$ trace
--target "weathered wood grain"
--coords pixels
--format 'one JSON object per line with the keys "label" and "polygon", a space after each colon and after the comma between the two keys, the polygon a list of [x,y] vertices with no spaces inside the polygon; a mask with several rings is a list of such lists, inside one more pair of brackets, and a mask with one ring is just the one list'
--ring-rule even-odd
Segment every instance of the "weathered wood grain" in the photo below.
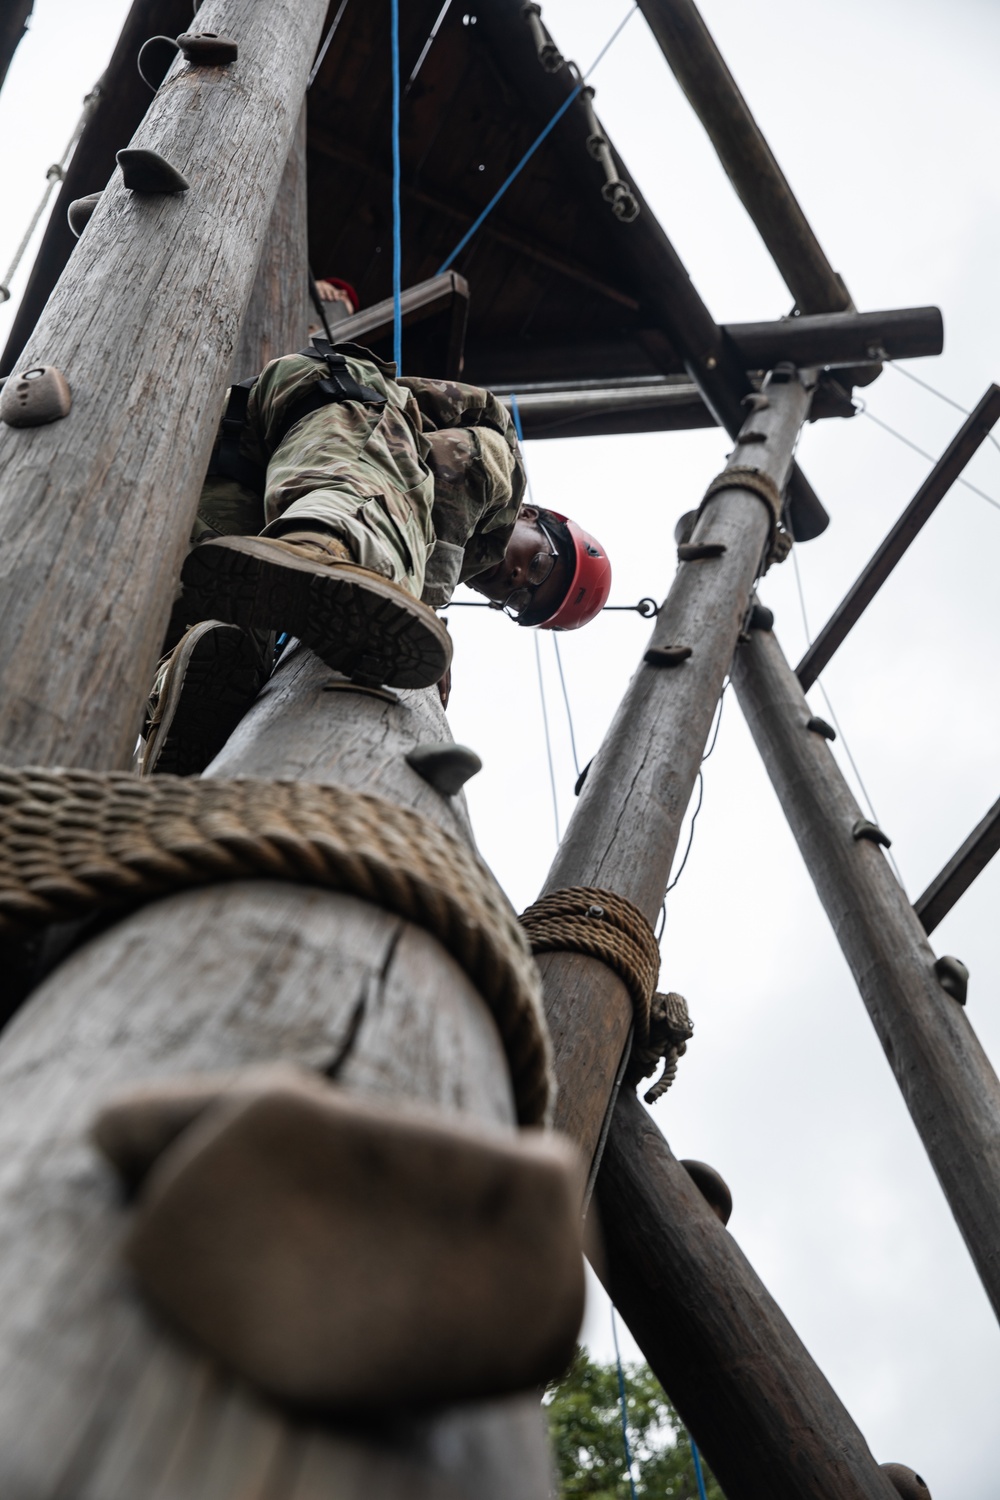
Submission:
{"label": "weathered wood grain", "polygon": [[306,135],[306,107],[303,103],[266,234],[252,290],[242,324],[231,376],[233,382],[248,379],[260,372],[270,360],[305,346],[308,336],[310,304],[308,282]]}
{"label": "weathered wood grain", "polygon": [[963,1008],[943,990],[934,971],[935,956],[918,917],[876,843],[852,838],[852,827],[862,815],[824,738],[805,729],[811,710],[774,634],[756,631],[736,659],[733,680],[743,711],[812,879],[844,953],[915,1124],[996,1313],[1000,1316],[1000,1084]]}
{"label": "weathered wood grain", "polygon": [[195,68],[176,62],[131,144],[159,151],[188,177],[190,192],[166,196],[131,195],[115,173],[28,343],[20,368],[51,363],[62,370],[73,389],[74,407],[67,420],[36,429],[0,430],[0,761],[98,767],[127,766],[172,600],[257,263],[299,114],[305,82],[326,9],[325,0],[207,0],[198,13],[199,29],[231,34],[240,42],[239,60],[227,68]]}
{"label": "weathered wood grain", "polygon": [[[494,1022],[468,978],[426,932],[353,897],[262,880],[181,893],[127,917],[69,958],[33,996],[0,1039],[0,1263],[7,1290],[0,1301],[0,1490],[9,1500],[132,1500],[141,1493],[162,1500],[305,1500],[311,1496],[460,1497],[546,1497],[548,1462],[536,1400],[528,1397],[410,1420],[388,1412],[377,1430],[293,1422],[208,1364],[144,1307],[117,1261],[117,1243],[127,1220],[113,1178],[86,1141],[88,1120],[114,1088],[140,1078],[214,1069],[281,1057],[326,1071],[345,1087],[420,1100],[513,1128],[514,1113],[506,1063]],[[442,799],[402,759],[413,743],[449,737],[435,690],[403,693],[395,704],[365,693],[325,690],[335,675],[303,648],[293,648],[211,771],[211,775],[271,775],[358,786],[418,809],[462,838],[468,826],[462,798]]]}
{"label": "weathered wood grain", "polygon": [[860,1431],[727,1230],[716,1217],[636,1096],[622,1093],[615,1109],[596,1189],[607,1261],[602,1273],[610,1295],[731,1500],[894,1500],[894,1489],[873,1458]]}
{"label": "weathered wood grain", "polygon": [[[573,885],[604,886],[632,900],[655,925],[665,892],[684,814],[690,799],[722,685],[731,662],[768,535],[768,512],[761,498],[733,488],[719,493],[705,510],[694,535],[698,542],[721,542],[727,549],[720,558],[680,565],[653,632],[650,645],[690,644],[693,656],[675,669],[640,664],[585,781],[582,793],[543,888],[545,892]],[[556,954],[541,958],[547,1015],[553,1035],[560,1091],[556,1123],[574,1136],[589,1158],[597,1147],[631,1025],[631,1004],[623,984],[597,961]],[[811,390],[797,380],[768,388],[772,407],[754,415],[751,426],[768,434],[766,443],[736,444],[730,465],[750,464],[768,472],[782,488],[788,475],[795,438],[809,408]]]}

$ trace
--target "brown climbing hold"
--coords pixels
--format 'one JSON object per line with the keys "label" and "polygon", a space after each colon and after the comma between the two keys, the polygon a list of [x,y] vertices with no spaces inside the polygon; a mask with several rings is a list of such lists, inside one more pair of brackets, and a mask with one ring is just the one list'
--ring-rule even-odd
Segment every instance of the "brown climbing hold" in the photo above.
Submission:
{"label": "brown climbing hold", "polygon": [[43,425],[65,418],[71,410],[72,396],[68,382],[59,370],[52,366],[37,366],[10,376],[4,385],[0,401],[0,420],[12,427],[23,428]]}
{"label": "brown climbing hold", "polygon": [[579,1214],[583,1181],[577,1151],[563,1138],[535,1131],[506,1134],[463,1116],[382,1104],[317,1081],[284,1084],[240,1101],[222,1101],[196,1121],[155,1163],[142,1190],[125,1256],[149,1296],[211,1354],[276,1398],[306,1407],[359,1412],[496,1396],[542,1384],[565,1368],[579,1327],[584,1292]]}
{"label": "brown climbing hold", "polygon": [[730,1189],[720,1174],[706,1163],[692,1159],[682,1159],[679,1164],[685,1169],[704,1199],[723,1225],[727,1224],[732,1213],[733,1203]]}
{"label": "brown climbing hold", "polygon": [[645,663],[655,667],[664,667],[668,668],[678,666],[692,656],[693,652],[690,646],[683,645],[651,646],[644,654],[643,659]]}
{"label": "brown climbing hold", "polygon": [[178,46],[187,61],[193,65],[208,66],[228,65],[238,59],[238,44],[234,39],[220,34],[206,33],[185,33],[178,36],[176,40]]}
{"label": "brown climbing hold", "polygon": [[921,1476],[907,1466],[896,1463],[887,1463],[880,1466],[903,1500],[931,1500],[930,1490]]}
{"label": "brown climbing hold", "polygon": [[124,185],[128,190],[142,194],[171,194],[189,190],[190,185],[183,175],[159,154],[151,150],[139,148],[128,148],[116,152],[116,160],[121,168]]}

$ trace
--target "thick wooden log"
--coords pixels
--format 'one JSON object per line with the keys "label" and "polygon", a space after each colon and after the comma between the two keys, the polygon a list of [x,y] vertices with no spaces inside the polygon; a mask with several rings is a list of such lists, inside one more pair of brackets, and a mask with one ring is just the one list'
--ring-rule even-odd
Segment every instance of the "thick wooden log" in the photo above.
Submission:
{"label": "thick wooden log", "polygon": [[851,835],[862,815],[824,738],[805,727],[811,714],[798,681],[773,633],[756,631],[736,659],[732,678],[747,722],[927,1152],[995,1311],[1000,1315],[1000,1083],[962,1007],[942,987],[935,972],[935,957],[920,921],[877,844]]}
{"label": "thick wooden log", "polygon": [[[80,1500],[132,1500],[139,1495],[218,1500],[313,1500],[320,1495],[408,1500],[413,1496],[546,1500],[548,1463],[536,1398],[529,1396],[411,1419],[388,1411],[375,1429],[291,1420],[202,1359],[146,1309],[118,1263],[117,1247],[127,1216],[109,1170],[86,1141],[87,1123],[112,1090],[142,1078],[227,1068],[280,1057],[325,1071],[346,1087],[428,1103],[513,1129],[513,1101],[497,1026],[470,981],[427,932],[350,896],[262,880],[198,890],[150,905],[93,939],[49,978],[0,1039],[0,1246],[9,1295],[0,1300],[0,1490],[11,1500],[37,1500],[71,1493]],[[364,788],[419,810],[460,837],[469,835],[463,799],[440,797],[402,758],[418,742],[448,738],[435,691],[400,694],[399,703],[330,686],[338,679],[309,652],[292,651],[211,771],[213,775],[291,776]]]}
{"label": "thick wooden log", "polygon": [[173,596],[262,244],[300,111],[305,82],[326,9],[325,0],[280,0],[263,7],[248,0],[206,0],[198,15],[199,29],[235,35],[241,55],[230,67],[195,67],[177,61],[153,101],[132,145],[160,152],[189,178],[190,191],[168,195],[130,194],[116,172],[30,339],[23,365],[55,364],[73,387],[73,410],[64,421],[31,429],[0,428],[0,636],[6,645],[0,666],[0,761],[100,767],[127,765]]}
{"label": "thick wooden log", "polygon": [[[630,899],[655,924],[663,901],[683,819],[697,775],[711,723],[761,565],[769,529],[768,507],[759,496],[736,488],[721,491],[705,509],[692,539],[724,545],[722,557],[681,565],[656,622],[650,645],[690,645],[693,655],[676,668],[640,663],[584,784],[583,790],[544,886],[545,892],[572,885],[604,886]],[[540,957],[560,1088],[556,1122],[579,1142],[589,1160],[595,1155],[631,1029],[632,1008],[623,983],[597,960],[575,955],[551,954]],[[788,472],[796,437],[808,414],[811,391],[798,379],[766,386],[770,406],[748,418],[746,431],[765,434],[765,441],[737,442],[729,466],[751,465],[766,471],[781,489]]]}
{"label": "thick wooden log", "polygon": [[936,306],[863,313],[844,312],[794,317],[768,322],[723,325],[723,331],[735,346],[744,369],[769,369],[785,359],[801,366],[845,367],[868,363],[873,365],[886,358],[895,360],[941,354],[944,338],[942,314]]}
{"label": "thick wooden log", "polygon": [[914,908],[925,931],[929,934],[947,914],[1000,849],[1000,800],[998,800],[914,904]]}
{"label": "thick wooden log", "polygon": [[796,674],[804,691],[813,685],[878,591],[988,435],[1000,416],[1000,387],[992,383],[880,545],[829,620],[813,641],[796,669]]}
{"label": "thick wooden log", "polygon": [[0,18],[0,88],[4,81],[17,47],[27,31],[29,21],[33,8],[33,0],[9,0]]}
{"label": "thick wooden log", "polygon": [[242,324],[231,379],[237,382],[257,375],[270,360],[305,346],[308,338],[310,303],[308,284],[308,218],[306,152],[306,107],[303,103],[266,235],[250,298]]}
{"label": "thick wooden log", "polygon": [[669,65],[706,130],[735,189],[803,312],[839,312],[851,307],[849,294],[821,247],[693,0],[638,0],[644,16]]}
{"label": "thick wooden log", "polygon": [[897,1494],[871,1454],[860,1431],[728,1231],[712,1211],[635,1095],[623,1093],[617,1102],[596,1188],[605,1252],[603,1276],[607,1290],[731,1500],[892,1500]]}

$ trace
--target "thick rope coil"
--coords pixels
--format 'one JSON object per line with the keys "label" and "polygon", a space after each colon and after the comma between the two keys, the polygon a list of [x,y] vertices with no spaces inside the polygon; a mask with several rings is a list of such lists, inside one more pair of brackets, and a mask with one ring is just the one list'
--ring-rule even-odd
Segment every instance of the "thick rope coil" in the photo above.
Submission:
{"label": "thick rope coil", "polygon": [[792,546],[792,537],[782,528],[782,495],[775,481],[764,471],[745,465],[734,465],[724,470],[710,481],[698,511],[699,516],[711,499],[723,490],[734,488],[749,490],[758,495],[768,507],[771,523],[766,564],[779,563],[785,560]]}
{"label": "thick rope coil", "polygon": [[140,780],[128,774],[0,768],[0,937],[17,937],[46,924],[113,907],[132,906],[193,886],[254,877],[291,880],[358,895],[427,928],[465,969],[494,1015],[507,1053],[521,1123],[544,1122],[553,1093],[550,1045],[541,1004],[540,981],[523,930],[496,881],[475,852],[420,815],[378,797],[335,786],[242,779],[230,781],[164,776]]}
{"label": "thick rope coil", "polygon": [[635,1034],[625,1081],[634,1086],[654,1072],[663,1059],[664,1073],[645,1098],[651,1103],[665,1092],[676,1074],[677,1060],[694,1031],[682,996],[655,992],[660,964],[659,947],[652,928],[640,910],[622,896],[602,888],[572,887],[558,890],[543,897],[523,912],[520,919],[534,954],[557,951],[577,952],[599,959],[615,971],[627,986],[633,1003]]}

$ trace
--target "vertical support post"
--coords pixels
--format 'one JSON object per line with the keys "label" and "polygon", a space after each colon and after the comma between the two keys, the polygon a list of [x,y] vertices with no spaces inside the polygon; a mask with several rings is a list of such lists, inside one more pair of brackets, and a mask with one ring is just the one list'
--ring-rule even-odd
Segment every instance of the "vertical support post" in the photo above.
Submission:
{"label": "vertical support post", "polygon": [[652,1367],[709,1461],[730,1500],[899,1500],[892,1485],[879,1468],[857,1426],[746,1259],[734,1238],[716,1217],[638,1099],[631,1092],[618,1098],[596,1188],[607,1266],[601,1273],[608,1291]]}
{"label": "vertical support post", "polygon": [[165,156],[191,183],[187,193],[130,193],[117,170],[32,335],[20,366],[56,365],[73,389],[73,409],[64,420],[31,429],[0,429],[0,762],[123,768],[129,761],[192,524],[244,312],[295,128],[327,0],[204,0],[198,29],[233,35],[240,57],[226,68],[175,63],[131,144]]}
{"label": "vertical support post", "polygon": [[[738,486],[721,490],[704,509],[691,540],[721,546],[722,554],[680,565],[653,632],[651,647],[690,646],[691,656],[676,666],[655,665],[655,651],[641,662],[588,775],[578,804],[545,883],[544,892],[575,885],[609,887],[630,900],[655,924],[663,901],[683,819],[696,778],[718,699],[749,607],[751,589],[762,568],[771,524],[767,505],[758,494]],[[556,1124],[578,1141],[588,1159],[595,1159],[631,1032],[632,1008],[623,983],[598,960],[575,954],[547,954],[539,958],[560,1086]],[[763,472],[782,490],[789,475],[796,438],[807,416],[814,382],[811,375],[766,383],[767,408],[753,412],[738,435],[728,466],[748,466]]]}
{"label": "vertical support post", "polygon": [[921,923],[877,844],[851,834],[862,814],[824,738],[806,728],[811,710],[774,634],[757,630],[737,658],[732,678],[748,725],[925,1147],[995,1312],[1000,1316],[1000,1083],[961,1005],[943,989],[935,971],[935,958]]}

